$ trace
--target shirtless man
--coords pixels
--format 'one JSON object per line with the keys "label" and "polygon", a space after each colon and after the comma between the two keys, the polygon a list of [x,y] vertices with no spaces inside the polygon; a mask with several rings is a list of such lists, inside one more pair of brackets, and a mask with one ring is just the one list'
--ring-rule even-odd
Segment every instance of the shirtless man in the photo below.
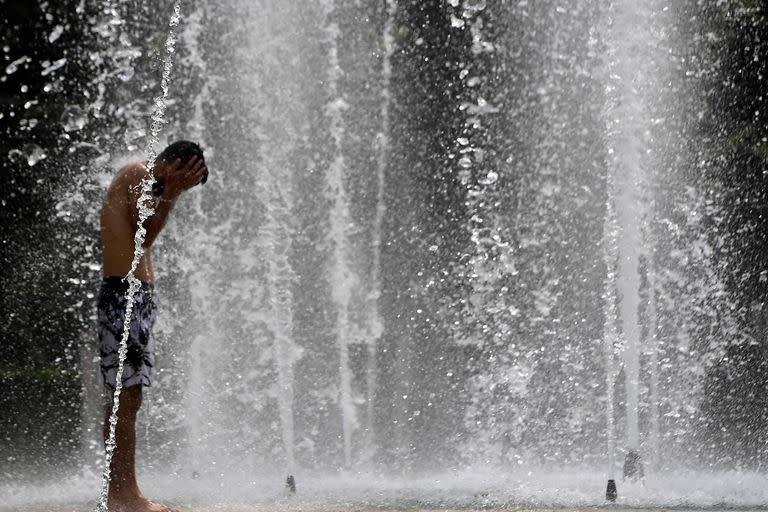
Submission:
{"label": "shirtless man", "polygon": [[[116,447],[113,454],[108,503],[109,510],[115,512],[170,512],[169,508],[149,501],[140,493],[135,474],[135,420],[142,401],[142,387],[151,385],[154,362],[154,342],[151,331],[155,321],[156,300],[153,288],[154,277],[151,254],[152,245],[164,226],[177,200],[182,193],[205,181],[208,173],[200,146],[188,141],[179,141],[170,145],[157,157],[154,173],[157,182],[153,191],[155,214],[145,221],[146,235],[143,246],[144,252],[134,276],[141,281],[141,287],[135,298],[128,343],[128,351],[124,366],[118,421],[116,427]],[[145,162],[135,162],[120,169],[109,188],[101,210],[101,240],[103,256],[103,278],[98,304],[101,378],[111,397],[115,389],[118,364],[118,347],[123,335],[127,282],[123,280],[130,270],[134,255],[134,235],[137,229],[138,216],[137,201],[141,193],[141,181],[148,176]],[[109,432],[109,418],[112,409],[111,398],[104,425],[105,443]]]}

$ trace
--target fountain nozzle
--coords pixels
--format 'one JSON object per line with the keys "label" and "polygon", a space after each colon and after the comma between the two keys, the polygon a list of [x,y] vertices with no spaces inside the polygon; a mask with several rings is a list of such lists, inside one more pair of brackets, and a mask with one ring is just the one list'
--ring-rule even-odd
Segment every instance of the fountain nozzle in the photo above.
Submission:
{"label": "fountain nozzle", "polygon": [[611,502],[615,502],[617,499],[617,487],[614,479],[609,479],[607,484],[606,495],[606,501]]}
{"label": "fountain nozzle", "polygon": [[286,487],[290,493],[296,493],[296,484],[295,479],[293,475],[288,475],[286,482]]}

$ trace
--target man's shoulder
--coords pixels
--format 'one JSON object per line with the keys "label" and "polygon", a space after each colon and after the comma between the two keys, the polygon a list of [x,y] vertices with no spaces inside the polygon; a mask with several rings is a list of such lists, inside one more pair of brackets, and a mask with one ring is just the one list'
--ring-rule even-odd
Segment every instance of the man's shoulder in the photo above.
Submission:
{"label": "man's shoulder", "polygon": [[138,179],[142,179],[149,174],[147,169],[143,162],[133,162],[128,164],[127,164],[119,169],[115,179],[116,180],[120,178],[125,179],[132,181]]}
{"label": "man's shoulder", "polygon": [[148,171],[142,162],[132,162],[120,168],[114,176],[110,185],[110,191],[124,190],[135,185],[148,175]]}

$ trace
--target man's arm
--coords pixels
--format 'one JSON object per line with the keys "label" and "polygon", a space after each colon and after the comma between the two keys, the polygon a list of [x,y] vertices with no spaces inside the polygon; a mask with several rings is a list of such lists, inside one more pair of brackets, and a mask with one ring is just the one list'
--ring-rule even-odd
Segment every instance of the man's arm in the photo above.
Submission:
{"label": "man's arm", "polygon": [[[151,247],[155,240],[166,224],[168,217],[181,193],[198,184],[202,178],[204,166],[201,160],[194,157],[187,164],[182,167],[180,161],[173,162],[170,167],[163,192],[155,203],[155,212],[143,223],[146,232],[143,244],[144,248]],[[141,194],[142,181],[150,176],[143,165],[134,186],[129,187],[129,198],[134,225],[138,224],[139,216],[137,203]],[[147,207],[151,206],[152,198],[147,200]]]}
{"label": "man's arm", "polygon": [[[175,199],[171,201],[166,200],[156,201],[151,197],[146,199],[145,206],[152,207],[155,202],[154,213],[143,224],[146,232],[142,246],[146,248],[151,246],[165,225],[168,217],[175,204]],[[139,219],[138,202],[141,196],[143,181],[149,178],[149,174],[144,166],[137,166],[135,170],[131,173],[129,185],[127,189],[129,207],[133,232],[136,231]]]}
{"label": "man's arm", "polygon": [[175,205],[177,198],[167,199],[160,197],[159,201],[156,202],[155,213],[144,222],[144,226],[146,230],[143,246],[145,248],[151,247],[157,237],[164,227],[167,221],[169,215]]}

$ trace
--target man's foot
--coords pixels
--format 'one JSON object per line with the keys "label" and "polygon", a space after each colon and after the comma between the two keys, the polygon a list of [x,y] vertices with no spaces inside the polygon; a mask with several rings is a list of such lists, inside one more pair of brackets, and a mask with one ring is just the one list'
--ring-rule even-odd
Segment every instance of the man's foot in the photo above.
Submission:
{"label": "man's foot", "polygon": [[177,512],[175,509],[159,504],[153,502],[139,495],[122,498],[110,498],[108,502],[108,508],[110,512]]}

